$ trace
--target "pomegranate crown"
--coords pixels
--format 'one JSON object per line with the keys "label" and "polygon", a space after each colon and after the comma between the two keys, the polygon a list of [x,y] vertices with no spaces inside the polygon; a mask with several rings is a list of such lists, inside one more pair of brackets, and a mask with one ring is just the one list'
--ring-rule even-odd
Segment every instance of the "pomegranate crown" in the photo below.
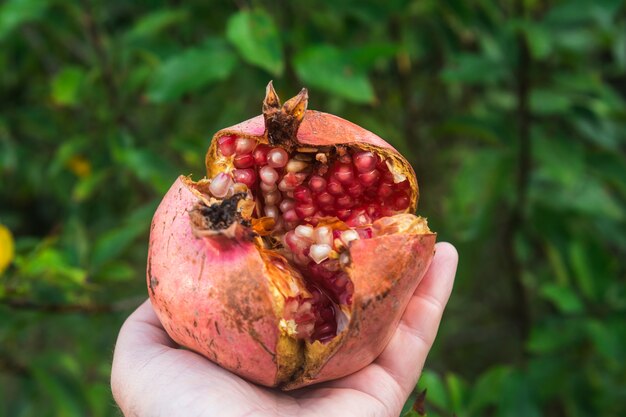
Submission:
{"label": "pomegranate crown", "polygon": [[266,94],[263,104],[262,110],[265,122],[265,135],[272,146],[279,146],[285,149],[289,152],[293,151],[298,145],[297,136],[297,132],[306,112],[308,101],[308,92],[305,87],[295,96],[287,101],[281,106],[280,100],[273,86],[273,82],[271,80],[266,87]]}

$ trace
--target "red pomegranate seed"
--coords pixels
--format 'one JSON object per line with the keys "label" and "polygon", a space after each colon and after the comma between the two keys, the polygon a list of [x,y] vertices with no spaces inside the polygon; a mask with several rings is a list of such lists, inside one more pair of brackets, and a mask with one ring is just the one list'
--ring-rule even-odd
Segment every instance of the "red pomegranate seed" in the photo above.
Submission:
{"label": "red pomegranate seed", "polygon": [[405,180],[401,182],[396,184],[395,185],[397,190],[406,190],[410,189],[410,184],[408,180]]}
{"label": "red pomegranate seed", "polygon": [[354,173],[350,164],[339,164],[334,172],[334,177],[341,183],[346,184],[351,184],[354,180]]}
{"label": "red pomegranate seed", "polygon": [[235,146],[235,136],[224,136],[218,139],[218,147],[221,154],[226,157],[233,155],[235,152],[236,147]]}
{"label": "red pomegranate seed", "polygon": [[312,175],[308,183],[311,190],[311,191],[316,192],[321,192],[325,190],[327,182],[324,178],[318,175]]}
{"label": "red pomegranate seed", "polygon": [[323,192],[317,196],[317,201],[320,205],[324,206],[328,206],[334,203],[335,198],[330,194],[327,192]]}
{"label": "red pomegranate seed", "polygon": [[301,185],[300,185],[295,188],[294,192],[294,196],[295,200],[306,203],[310,203],[313,201],[311,193],[311,191],[307,188]]}
{"label": "red pomegranate seed", "polygon": [[363,186],[357,182],[355,182],[347,188],[347,193],[351,196],[353,197],[357,197],[361,195],[363,191]]}
{"label": "red pomegranate seed", "polygon": [[339,209],[341,210],[337,210],[336,213],[337,217],[341,220],[346,220],[350,215],[352,210],[348,209]]}
{"label": "red pomegranate seed", "polygon": [[393,188],[391,184],[386,182],[384,182],[379,185],[378,191],[378,195],[382,198],[385,198],[390,196],[393,192]]}
{"label": "red pomegranate seed", "polygon": [[349,208],[353,206],[354,205],[354,201],[352,197],[348,195],[342,195],[336,199],[336,205],[340,208]]}
{"label": "red pomegranate seed", "polygon": [[284,149],[280,148],[274,148],[268,152],[267,157],[267,164],[271,167],[276,168],[280,168],[284,167],[287,163],[289,158],[288,159],[288,154]]}
{"label": "red pomegranate seed", "polygon": [[367,151],[361,151],[363,152],[358,152],[354,154],[353,161],[354,159],[354,165],[359,172],[363,173],[372,171],[376,167],[378,160],[377,156],[371,152]]}
{"label": "red pomegranate seed", "polygon": [[267,156],[271,148],[270,146],[263,144],[259,144],[254,150],[253,154],[254,160],[257,165],[265,165],[267,162]]}
{"label": "red pomegranate seed", "polygon": [[239,137],[235,140],[235,150],[237,154],[242,154],[251,153],[255,147],[256,143],[254,139]]}
{"label": "red pomegranate seed", "polygon": [[300,220],[300,219],[297,213],[296,213],[295,209],[290,209],[284,212],[283,213],[283,218],[287,223],[296,222]]}
{"label": "red pomegranate seed", "polygon": [[392,207],[396,210],[404,210],[408,208],[410,204],[410,200],[406,193],[402,192],[397,192],[391,197],[392,199]]}
{"label": "red pomegranate seed", "polygon": [[358,176],[360,183],[367,187],[372,185],[377,182],[380,177],[380,172],[375,169],[364,173],[360,173]]}
{"label": "red pomegranate seed", "polygon": [[346,219],[346,223],[351,227],[357,227],[366,225],[371,224],[371,220],[364,210],[360,209],[361,210],[353,210],[352,214]]}
{"label": "red pomegranate seed", "polygon": [[233,163],[236,168],[248,168],[254,165],[254,159],[252,155],[252,154],[247,153],[245,154],[239,154],[234,157]]}
{"label": "red pomegranate seed", "polygon": [[254,170],[249,168],[247,169],[236,169],[233,171],[233,175],[236,182],[242,183],[246,185],[250,188],[255,184],[256,180],[256,174]]}
{"label": "red pomegranate seed", "polygon": [[327,191],[331,194],[336,196],[343,195],[344,193],[343,186],[339,183],[337,179],[333,178],[331,178],[328,183],[327,186]]}
{"label": "red pomegranate seed", "polygon": [[311,216],[315,213],[317,209],[315,205],[311,203],[296,203],[295,210],[296,213],[300,219],[304,219]]}
{"label": "red pomegranate seed", "polygon": [[269,205],[276,205],[280,202],[281,198],[281,193],[277,190],[265,194],[264,199],[266,204]]}

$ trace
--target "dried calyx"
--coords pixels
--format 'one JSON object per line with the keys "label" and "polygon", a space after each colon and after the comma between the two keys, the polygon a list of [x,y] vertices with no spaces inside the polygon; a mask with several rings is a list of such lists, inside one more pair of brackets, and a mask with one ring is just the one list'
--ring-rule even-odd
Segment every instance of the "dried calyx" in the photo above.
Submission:
{"label": "dried calyx", "polygon": [[[207,155],[208,179],[195,184],[195,188],[202,198],[191,214],[195,235],[222,235],[227,239],[235,239],[245,235],[254,242],[266,261],[289,273],[292,278],[290,285],[273,284],[278,290],[282,312],[279,324],[281,331],[289,337],[311,343],[318,341],[324,344],[333,340],[350,319],[354,284],[350,278],[350,247],[352,242],[392,233],[404,228],[404,232],[428,233],[425,220],[408,214],[414,210],[417,202],[417,188],[411,168],[393,149],[345,139],[339,143],[300,143],[297,138],[298,129],[305,115],[308,97],[305,89],[282,105],[270,81],[263,105],[265,132],[259,136],[245,135],[227,130],[217,133]],[[246,235],[235,232],[240,227],[253,232]]]}

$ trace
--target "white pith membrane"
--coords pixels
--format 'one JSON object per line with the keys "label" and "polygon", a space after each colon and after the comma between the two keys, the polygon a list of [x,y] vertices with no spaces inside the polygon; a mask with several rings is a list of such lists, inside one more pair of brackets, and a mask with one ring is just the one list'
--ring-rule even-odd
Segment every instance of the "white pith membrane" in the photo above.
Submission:
{"label": "white pith membrane", "polygon": [[[307,342],[327,344],[349,324],[354,286],[350,278],[350,247],[353,242],[393,233],[429,233],[425,219],[410,214],[412,192],[409,180],[388,157],[371,146],[352,146],[300,147],[289,153],[285,149],[270,146],[264,137],[256,138],[225,135],[216,139],[212,155],[213,176],[201,188],[206,193],[210,204],[218,205],[235,197],[239,216],[256,235],[255,242],[273,271],[273,284],[281,299],[279,327],[282,333],[290,338]],[[240,226],[237,222],[219,233],[228,234]]]}

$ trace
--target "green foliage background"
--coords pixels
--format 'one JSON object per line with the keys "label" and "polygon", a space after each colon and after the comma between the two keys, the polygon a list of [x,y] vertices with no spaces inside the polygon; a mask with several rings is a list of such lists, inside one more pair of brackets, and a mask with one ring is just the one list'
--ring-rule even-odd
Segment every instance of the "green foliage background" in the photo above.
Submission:
{"label": "green foliage background", "polygon": [[415,167],[421,186],[420,211],[443,240],[454,242],[461,255],[456,287],[419,388],[427,388],[428,416],[577,416],[626,416],[626,5],[620,0],[530,0],[246,1],[4,0],[0,6],[0,220],[15,236],[16,257],[0,278],[0,416],[118,416],[109,391],[110,361],[116,333],[124,318],[146,297],[144,278],[148,225],[156,205],[178,173],[203,176],[203,154],[214,131],[259,113],[265,84],[273,78],[281,97],[292,96],[302,86],[310,87],[310,107],[338,114],[381,135],[407,155]]}

